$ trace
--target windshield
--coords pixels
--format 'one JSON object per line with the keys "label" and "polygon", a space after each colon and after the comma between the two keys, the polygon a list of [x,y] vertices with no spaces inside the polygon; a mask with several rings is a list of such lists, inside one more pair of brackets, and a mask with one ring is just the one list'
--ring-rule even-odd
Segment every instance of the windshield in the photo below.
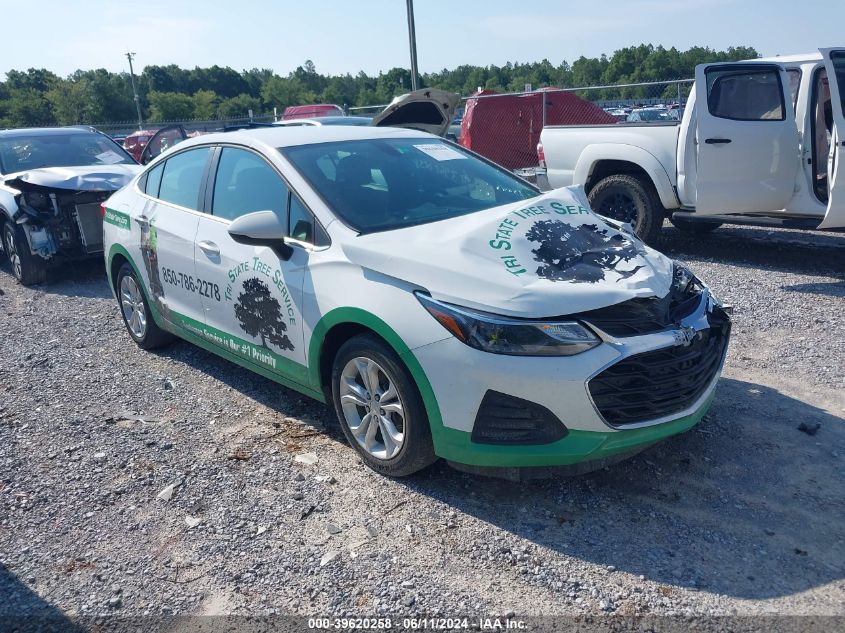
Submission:
{"label": "windshield", "polygon": [[6,174],[45,167],[90,166],[118,164],[135,164],[134,160],[117,144],[102,134],[74,131],[73,132],[32,135],[24,134],[0,138],[0,170]]}
{"label": "windshield", "polygon": [[360,232],[373,232],[412,226],[459,216],[538,196],[539,192],[511,174],[486,162],[459,148],[434,138],[387,138],[336,142],[279,148],[346,225]]}

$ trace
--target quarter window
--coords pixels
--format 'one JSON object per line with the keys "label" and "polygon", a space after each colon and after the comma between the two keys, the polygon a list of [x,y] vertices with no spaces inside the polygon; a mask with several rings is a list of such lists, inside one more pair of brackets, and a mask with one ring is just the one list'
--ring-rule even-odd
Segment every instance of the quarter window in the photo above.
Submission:
{"label": "quarter window", "polygon": [[160,163],[154,168],[148,172],[145,178],[146,180],[144,190],[147,194],[153,197],[158,197],[164,166],[164,162]]}
{"label": "quarter window", "polygon": [[165,162],[158,195],[161,200],[194,210],[199,210],[199,195],[204,172],[211,149],[207,147],[203,147],[174,155]]}
{"label": "quarter window", "polygon": [[722,67],[708,68],[706,72],[707,84],[707,98],[709,112],[716,117],[744,121],[785,120],[785,107],[779,72],[777,68],[770,69],[733,67]]}
{"label": "quarter window", "polygon": [[297,196],[292,194],[290,198],[289,217],[289,227],[288,236],[296,240],[313,244],[317,246],[325,246],[329,244],[329,240],[327,235],[321,225],[317,222],[312,214],[304,205]]}
{"label": "quarter window", "polygon": [[269,164],[252,152],[235,148],[226,147],[222,150],[214,186],[213,201],[213,212],[215,216],[231,220],[251,212],[271,210],[284,220],[286,216],[288,189],[284,182]]}

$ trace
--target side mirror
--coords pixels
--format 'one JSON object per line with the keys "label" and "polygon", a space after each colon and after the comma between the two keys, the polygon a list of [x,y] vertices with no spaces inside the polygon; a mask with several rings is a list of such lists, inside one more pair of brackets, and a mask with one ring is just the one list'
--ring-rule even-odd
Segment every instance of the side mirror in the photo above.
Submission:
{"label": "side mirror", "polygon": [[281,260],[288,260],[293,252],[292,247],[285,242],[285,227],[277,214],[269,210],[246,214],[235,219],[228,228],[228,232],[234,241],[241,244],[270,247]]}

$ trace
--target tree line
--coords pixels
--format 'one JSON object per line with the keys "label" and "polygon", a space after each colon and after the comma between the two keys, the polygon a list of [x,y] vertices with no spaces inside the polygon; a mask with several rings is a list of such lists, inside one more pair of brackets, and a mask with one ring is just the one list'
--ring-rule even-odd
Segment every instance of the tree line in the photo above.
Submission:
{"label": "tree line", "polygon": [[[344,106],[367,106],[387,103],[395,96],[411,90],[410,71],[396,67],[372,77],[363,72],[329,76],[318,73],[313,62],[309,60],[283,78],[269,69],[252,69],[239,72],[229,67],[183,69],[175,65],[145,67],[135,80],[145,122],[244,117],[251,109],[256,116],[292,105],[314,103],[332,103]],[[611,55],[594,58],[580,57],[570,64],[566,60],[556,65],[545,59],[539,62],[481,66],[465,65],[421,75],[420,84],[469,95],[480,88],[502,92],[520,91],[529,83],[533,88],[555,86],[563,88],[691,78],[697,64],[716,61],[731,61],[759,57],[752,47],[731,47],[723,52],[700,46],[684,50],[644,44],[618,50]],[[30,69],[25,71],[11,70],[0,84],[0,127],[67,125],[130,121],[137,118],[129,72],[114,73],[104,69],[79,70],[64,78],[46,69]]]}

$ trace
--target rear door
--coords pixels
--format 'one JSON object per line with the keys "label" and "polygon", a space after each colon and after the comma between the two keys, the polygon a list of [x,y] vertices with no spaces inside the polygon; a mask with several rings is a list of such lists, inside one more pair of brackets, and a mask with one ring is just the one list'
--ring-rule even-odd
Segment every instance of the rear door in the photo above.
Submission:
{"label": "rear door", "polygon": [[147,287],[159,313],[169,322],[184,325],[185,319],[202,320],[202,303],[195,270],[194,243],[201,213],[200,212],[211,148],[201,147],[174,154],[148,171],[142,181],[145,196],[140,200],[133,215],[133,220],[140,229],[139,242],[144,276],[147,282]]}
{"label": "rear door", "polygon": [[845,168],[842,163],[845,158],[845,91],[845,48],[829,48],[821,50],[827,72],[831,97],[833,128],[828,165],[829,182],[828,205],[824,219],[818,228],[831,229],[845,229]]}
{"label": "rear door", "polygon": [[744,63],[707,64],[696,67],[696,92],[699,100],[696,106],[695,150],[697,154],[696,214],[713,215],[728,213],[768,213],[784,209],[792,198],[799,164],[799,144],[788,79],[784,69],[778,63]]}

